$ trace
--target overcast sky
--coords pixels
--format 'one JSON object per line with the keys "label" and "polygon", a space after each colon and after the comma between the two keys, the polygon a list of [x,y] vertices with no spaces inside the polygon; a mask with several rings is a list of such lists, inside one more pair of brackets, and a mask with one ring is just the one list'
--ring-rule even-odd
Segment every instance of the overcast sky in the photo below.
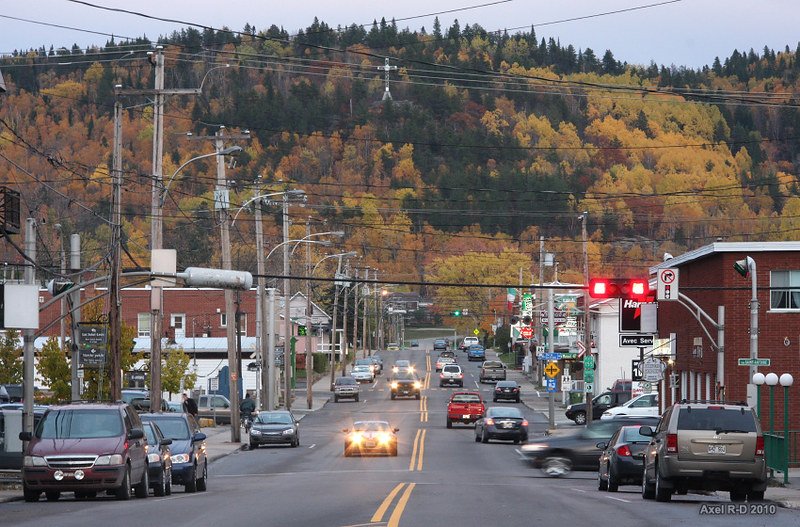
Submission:
{"label": "overcast sky", "polygon": [[[376,18],[397,19],[399,27],[417,30],[424,26],[430,33],[434,16],[421,16],[437,12],[444,30],[457,18],[461,26],[477,23],[490,31],[535,26],[537,37],[556,38],[565,46],[571,43],[577,49],[592,48],[599,57],[609,48],[618,60],[636,64],[649,64],[651,60],[659,64],[696,67],[712,63],[715,55],[724,60],[735,49],[761,51],[765,45],[780,51],[787,45],[794,51],[800,39],[800,0],[681,0],[670,3],[666,0],[509,0],[402,0],[393,2],[382,0],[287,0],[279,2],[264,0],[86,0],[92,4],[134,10],[143,14],[201,24],[217,28],[224,26],[240,31],[247,22],[260,31],[274,24],[294,34],[298,29],[308,27],[315,16],[330,25],[369,24]],[[162,22],[131,14],[105,11],[65,0],[1,0],[0,5],[0,54],[40,47],[104,44],[108,37],[95,32],[131,37],[146,36],[152,40],[186,26],[173,22]],[[570,21],[563,20],[658,3],[664,4],[644,9]],[[75,29],[61,29],[37,23],[57,24]]]}

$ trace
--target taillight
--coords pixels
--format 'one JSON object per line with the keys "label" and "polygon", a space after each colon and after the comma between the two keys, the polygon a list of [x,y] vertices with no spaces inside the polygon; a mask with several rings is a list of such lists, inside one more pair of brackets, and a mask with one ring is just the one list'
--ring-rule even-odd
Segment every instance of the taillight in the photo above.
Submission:
{"label": "taillight", "polygon": [[527,420],[523,420],[522,422],[522,426],[525,427],[529,426],[528,425],[528,421]]}
{"label": "taillight", "polygon": [[678,447],[677,434],[667,434],[666,439],[666,449],[667,453],[678,453]]}
{"label": "taillight", "polygon": [[616,449],[616,451],[618,456],[625,457],[631,457],[632,454],[628,445],[623,445]]}
{"label": "taillight", "polygon": [[765,454],[765,447],[764,440],[763,436],[758,436],[756,440],[756,444],[755,453],[756,456],[764,456]]}
{"label": "taillight", "polygon": [[440,378],[444,378],[444,373],[440,373]]}
{"label": "taillight", "polygon": [[494,425],[494,420],[491,418],[487,418],[485,422],[486,425]]}

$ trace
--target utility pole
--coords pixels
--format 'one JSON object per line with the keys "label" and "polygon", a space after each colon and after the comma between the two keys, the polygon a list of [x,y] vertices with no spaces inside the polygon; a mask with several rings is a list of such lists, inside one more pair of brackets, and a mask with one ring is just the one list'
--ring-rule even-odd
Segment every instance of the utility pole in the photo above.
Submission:
{"label": "utility pole", "polygon": [[[268,378],[268,365],[266,345],[267,339],[265,329],[265,286],[266,280],[264,276],[265,272],[263,231],[261,204],[261,199],[255,199],[254,204],[257,269],[256,312],[256,346],[260,359],[260,374],[261,396],[259,403],[261,410],[272,410],[267,403],[269,399],[268,392],[269,387]],[[260,189],[256,188],[254,192],[254,196],[260,195]]]}
{"label": "utility pole", "polygon": [[354,320],[353,324],[354,342],[354,357],[358,357],[358,307],[359,309],[358,300],[359,302],[358,294],[359,288],[358,277],[358,268],[354,268],[354,284],[353,288],[354,292]]}
{"label": "utility pole", "polygon": [[[77,401],[81,399],[81,379],[79,376],[79,357],[80,335],[78,327],[81,316],[80,300],[81,298],[80,287],[75,287],[73,291],[68,294],[71,316],[71,388],[71,396],[72,400]],[[70,269],[72,273],[78,273],[81,268],[80,234],[72,234],[70,237]],[[76,283],[81,283],[81,278],[79,274],[76,278]]]}
{"label": "utility pole", "polygon": [[[347,332],[348,322],[348,305],[349,293],[347,290],[347,281],[346,281],[342,291],[344,296],[343,317],[342,326],[343,330],[342,349],[342,354],[343,358],[342,363],[342,375],[345,376],[348,357],[348,336]],[[349,264],[345,263],[345,278],[349,280]]]}
{"label": "utility pole", "polygon": [[337,328],[338,310],[339,288],[338,282],[341,271],[341,267],[342,257],[338,257],[338,262],[337,269],[334,276],[334,299],[333,308],[331,344],[331,375],[330,379],[331,389],[332,391],[335,378],[336,363],[335,362],[336,358]]}
{"label": "utility pole", "polygon": [[[311,348],[312,320],[313,308],[311,298],[311,267],[310,258],[311,260],[310,244],[306,244],[306,310],[305,323],[306,327],[305,344],[305,358],[307,407],[310,411],[313,406],[313,397],[312,384],[313,378],[312,374],[313,368],[313,357]],[[306,238],[310,238],[311,234],[310,218],[306,223]]]}
{"label": "utility pole", "polygon": [[290,353],[291,345],[290,341],[293,332],[290,317],[290,281],[289,276],[290,272],[289,263],[289,216],[288,212],[289,198],[288,194],[284,192],[283,197],[282,227],[283,237],[283,268],[284,322],[284,405],[287,411],[291,409],[291,384],[292,372],[295,365],[290,363],[292,358]]}
{"label": "utility pole", "polygon": [[[548,314],[548,352],[552,354],[555,352],[554,335],[555,328],[554,319],[554,291],[551,286],[548,290],[548,302],[547,306]],[[554,392],[549,391],[548,396],[548,406],[549,428],[555,428],[555,407]]]}
{"label": "utility pole", "polygon": [[[110,391],[112,401],[120,400],[122,387],[121,355],[120,340],[121,334],[119,284],[121,236],[122,157],[121,118],[122,106],[118,99],[114,105],[114,137],[112,170],[113,192],[112,250],[109,291],[110,295],[109,304],[109,345],[111,358]],[[156,411],[160,406],[160,398],[155,401],[159,406],[152,406],[151,410]]]}
{"label": "utility pole", "polygon": [[[22,329],[23,339],[23,431],[32,432],[34,423],[33,407],[34,403],[34,351],[35,329]],[[27,217],[26,222],[24,250],[28,260],[25,265],[24,274],[24,285],[35,285],[37,251],[36,250],[36,219]]]}
{"label": "utility pole", "polygon": [[268,341],[267,376],[269,381],[266,387],[268,388],[267,405],[267,409],[271,411],[276,408],[276,395],[278,383],[277,369],[275,363],[275,340],[276,342],[275,329],[276,297],[276,288],[268,288],[269,299],[268,320]]}
{"label": "utility pole", "polygon": [[[163,186],[163,155],[164,63],[163,47],[158,46],[155,53],[153,147],[152,167],[153,173],[151,203],[152,207],[151,234],[151,250],[159,250],[163,248],[163,231],[161,198]],[[151,289],[151,349],[150,372],[151,409],[155,410],[161,408],[161,395],[162,391],[161,376],[162,348],[161,350],[163,289],[160,283],[156,282]]]}
{"label": "utility pole", "polygon": [[[366,357],[368,356],[368,351],[367,341],[368,337],[367,324],[367,312],[368,296],[364,292],[364,287],[367,287],[366,283],[361,287],[362,293],[363,312],[362,317],[362,348],[363,356]],[[369,279],[369,269],[368,266],[365,270],[365,279]],[[371,352],[369,354],[371,357]]]}
{"label": "utility pole", "polygon": [[375,283],[373,289],[373,307],[374,311],[373,324],[373,338],[372,342],[373,348],[376,352],[380,349],[379,340],[379,314],[378,299],[380,295],[378,284],[378,269],[373,269]]}
{"label": "utility pole", "polygon": [[[583,338],[585,346],[585,356],[592,357],[591,346],[590,317],[590,299],[588,287],[589,283],[588,239],[587,232],[588,211],[581,214],[582,228],[583,275],[585,288],[583,292],[584,308],[584,334]],[[593,421],[593,409],[592,404],[593,390],[585,390],[586,416],[586,424],[587,428],[591,428]],[[587,370],[584,366],[584,376]]]}

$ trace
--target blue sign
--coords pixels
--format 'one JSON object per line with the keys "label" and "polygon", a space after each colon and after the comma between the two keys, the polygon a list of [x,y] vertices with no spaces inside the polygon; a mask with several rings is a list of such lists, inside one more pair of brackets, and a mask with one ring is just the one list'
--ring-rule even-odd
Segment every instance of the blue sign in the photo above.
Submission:
{"label": "blue sign", "polygon": [[542,355],[542,359],[546,361],[554,361],[561,360],[562,358],[562,354],[560,353],[545,353],[543,354]]}
{"label": "blue sign", "polygon": [[546,384],[546,389],[548,393],[556,392],[557,390],[557,382],[555,378],[551,379],[547,379]]}

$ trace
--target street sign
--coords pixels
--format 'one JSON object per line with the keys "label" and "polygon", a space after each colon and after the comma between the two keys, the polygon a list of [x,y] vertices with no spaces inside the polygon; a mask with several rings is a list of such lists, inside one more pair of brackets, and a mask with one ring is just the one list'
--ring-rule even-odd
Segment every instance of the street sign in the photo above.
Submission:
{"label": "street sign", "polygon": [[653,335],[646,335],[642,334],[636,335],[624,335],[620,334],[619,337],[619,345],[623,347],[625,346],[638,347],[644,347],[653,346],[654,342],[654,338]]}
{"label": "street sign", "polygon": [[585,356],[583,361],[585,370],[594,370],[595,366],[595,361],[593,356],[592,355],[588,355],[586,356]]}
{"label": "street sign", "polygon": [[542,359],[548,361],[554,361],[561,360],[562,358],[562,354],[560,353],[543,353],[542,355]]}
{"label": "street sign", "polygon": [[477,336],[480,334],[480,330],[477,328],[476,327],[473,331],[473,334]]}
{"label": "street sign", "polygon": [[759,358],[755,359],[749,358],[738,358],[738,366],[771,366],[771,360],[768,358]]}
{"label": "street sign", "polygon": [[544,369],[547,376],[552,379],[556,377],[561,370],[555,362],[549,362],[547,366]]}
{"label": "street sign", "polygon": [[548,393],[552,393],[557,391],[557,383],[556,379],[552,378],[546,380],[546,389]]}
{"label": "street sign", "polygon": [[[560,310],[554,310],[554,324],[561,324],[567,322],[567,318],[566,311]],[[548,323],[547,311],[540,311],[540,321],[544,324]]]}
{"label": "street sign", "polygon": [[584,382],[584,392],[587,393],[593,393],[594,391],[593,383],[588,382]]}
{"label": "street sign", "polygon": [[521,302],[520,311],[523,316],[533,316],[533,294],[529,293],[523,293]]}
{"label": "street sign", "polygon": [[79,360],[79,368],[100,368],[105,366],[106,360],[106,351],[107,341],[106,326],[99,324],[79,324],[79,337],[80,341]]}
{"label": "street sign", "polygon": [[584,371],[584,381],[589,383],[593,383],[594,381],[594,370],[590,369],[586,370],[585,368]]}
{"label": "street sign", "polygon": [[639,362],[638,366],[642,381],[649,382],[657,382],[663,379],[664,370],[666,369],[666,365],[660,359],[653,357],[649,357]]}
{"label": "street sign", "polygon": [[662,301],[669,301],[678,300],[679,270],[676,268],[660,269],[657,274],[657,300]]}
{"label": "street sign", "polygon": [[520,331],[522,338],[526,339],[530,339],[533,335],[533,329],[529,326],[524,326],[526,327],[522,327]]}
{"label": "street sign", "polygon": [[576,343],[576,347],[577,347],[579,351],[578,353],[579,355],[583,355],[586,351],[586,347],[582,341],[577,339]]}
{"label": "street sign", "polygon": [[545,351],[545,346],[541,345],[537,345],[535,348],[535,352],[538,354],[543,354]]}

